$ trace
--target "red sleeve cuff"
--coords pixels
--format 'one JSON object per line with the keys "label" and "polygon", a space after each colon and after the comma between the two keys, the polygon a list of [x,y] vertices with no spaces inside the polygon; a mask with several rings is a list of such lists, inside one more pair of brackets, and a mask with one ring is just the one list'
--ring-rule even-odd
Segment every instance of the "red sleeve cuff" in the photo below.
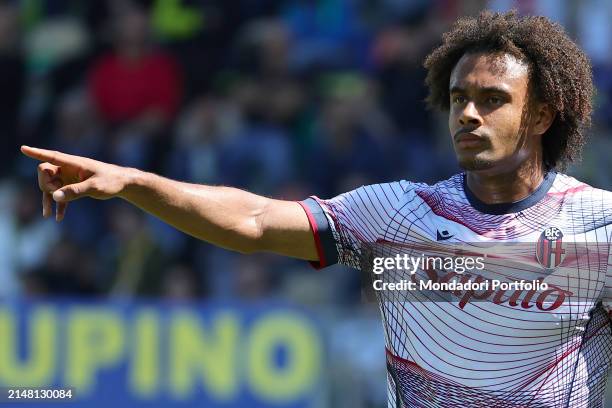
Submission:
{"label": "red sleeve cuff", "polygon": [[310,204],[304,201],[297,202],[302,206],[308,218],[311,229],[314,239],[318,257],[320,261],[308,261],[312,267],[318,270],[326,267],[327,265],[321,241],[319,226],[311,208]]}

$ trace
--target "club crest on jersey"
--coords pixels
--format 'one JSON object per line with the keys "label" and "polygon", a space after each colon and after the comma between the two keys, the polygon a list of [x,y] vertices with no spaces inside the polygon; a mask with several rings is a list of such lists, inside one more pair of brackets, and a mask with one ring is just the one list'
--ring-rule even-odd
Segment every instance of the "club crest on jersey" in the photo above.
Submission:
{"label": "club crest on jersey", "polygon": [[558,227],[547,227],[541,234],[536,245],[536,256],[539,263],[546,269],[553,269],[560,265],[565,257],[565,250],[563,246],[563,233]]}

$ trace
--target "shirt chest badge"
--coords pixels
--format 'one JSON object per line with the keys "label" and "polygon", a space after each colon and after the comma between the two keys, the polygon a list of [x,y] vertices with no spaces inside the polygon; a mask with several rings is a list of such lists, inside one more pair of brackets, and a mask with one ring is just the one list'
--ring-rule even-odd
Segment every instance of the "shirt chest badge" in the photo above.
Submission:
{"label": "shirt chest badge", "polygon": [[541,234],[536,245],[536,257],[541,266],[545,269],[549,270],[553,270],[563,262],[566,253],[563,240],[564,235],[560,228],[554,227],[547,227]]}

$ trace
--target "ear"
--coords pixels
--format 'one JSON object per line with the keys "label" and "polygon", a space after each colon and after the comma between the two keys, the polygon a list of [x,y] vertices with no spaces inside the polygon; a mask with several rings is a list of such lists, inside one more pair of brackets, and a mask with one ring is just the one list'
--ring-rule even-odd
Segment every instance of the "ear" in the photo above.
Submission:
{"label": "ear", "polygon": [[549,128],[552,124],[556,116],[556,112],[550,104],[542,103],[536,103],[534,110],[532,129],[532,134],[541,135],[545,133]]}

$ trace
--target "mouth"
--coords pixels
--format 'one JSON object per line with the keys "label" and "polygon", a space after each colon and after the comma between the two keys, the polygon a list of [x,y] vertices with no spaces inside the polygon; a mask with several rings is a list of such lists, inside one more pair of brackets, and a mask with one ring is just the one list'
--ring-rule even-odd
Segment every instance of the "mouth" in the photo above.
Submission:
{"label": "mouth", "polygon": [[460,148],[464,148],[466,149],[480,147],[486,142],[486,138],[470,132],[459,132],[454,138],[456,146]]}

